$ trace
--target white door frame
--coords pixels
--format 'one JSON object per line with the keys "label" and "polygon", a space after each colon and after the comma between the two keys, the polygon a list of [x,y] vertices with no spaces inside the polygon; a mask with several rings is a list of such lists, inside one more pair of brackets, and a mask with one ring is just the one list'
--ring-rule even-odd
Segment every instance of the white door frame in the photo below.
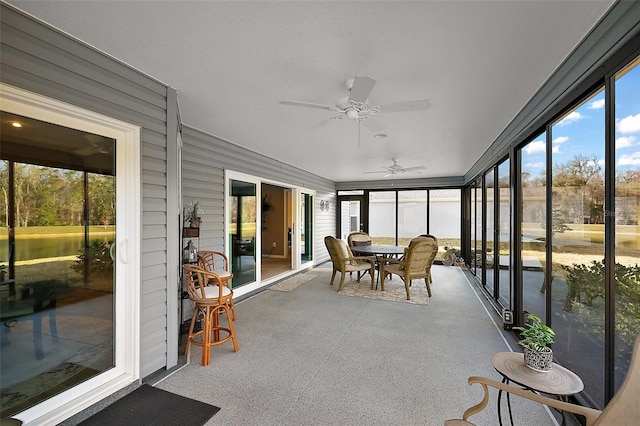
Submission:
{"label": "white door frame", "polygon": [[141,222],[141,166],[140,127],[40,95],[0,83],[0,109],[23,116],[111,138],[116,141],[116,231],[115,285],[114,300],[115,322],[114,329],[115,367],[14,416],[26,424],[56,424],[125,387],[140,377],[140,306]]}
{"label": "white door frame", "polygon": [[[312,196],[314,204],[313,211],[315,212],[315,207],[316,191],[296,185],[250,175],[243,173],[225,169],[225,249],[227,256],[231,257],[231,247],[228,238],[230,231],[230,218],[228,212],[232,211],[229,202],[230,185],[229,184],[231,179],[244,181],[256,185],[256,195],[258,204],[262,199],[261,184],[268,184],[292,190],[292,254],[291,265],[292,269],[291,273],[313,265],[315,261],[311,261],[302,263],[300,257],[300,238],[297,228],[300,221],[300,202],[302,194],[308,194]],[[264,286],[269,283],[269,279],[262,283],[261,274],[261,256],[256,256],[256,281],[242,286],[234,290],[235,297],[249,293]],[[261,235],[260,228],[257,228],[255,242],[256,247],[262,247]],[[262,218],[261,209],[257,207],[257,226],[262,223]],[[312,229],[315,237],[315,213],[312,219],[313,223]],[[312,259],[315,259],[315,243],[313,247]]]}

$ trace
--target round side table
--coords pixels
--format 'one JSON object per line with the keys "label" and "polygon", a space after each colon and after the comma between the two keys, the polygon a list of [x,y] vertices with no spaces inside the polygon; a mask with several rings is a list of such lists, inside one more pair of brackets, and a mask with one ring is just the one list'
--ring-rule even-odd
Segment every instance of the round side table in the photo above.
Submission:
{"label": "round side table", "polygon": [[[492,365],[503,378],[502,382],[507,383],[512,382],[532,391],[539,392],[555,396],[562,400],[566,400],[568,396],[576,394],[582,391],[584,387],[582,380],[573,372],[553,362],[550,372],[539,372],[527,367],[524,363],[523,353],[505,352],[500,352],[493,355],[492,360]],[[502,390],[500,390],[498,396],[498,410],[499,424],[502,425],[501,412],[501,402]],[[512,426],[513,424],[509,395],[507,392],[507,399],[509,415]],[[564,412],[562,412],[563,418],[563,424],[565,423]]]}

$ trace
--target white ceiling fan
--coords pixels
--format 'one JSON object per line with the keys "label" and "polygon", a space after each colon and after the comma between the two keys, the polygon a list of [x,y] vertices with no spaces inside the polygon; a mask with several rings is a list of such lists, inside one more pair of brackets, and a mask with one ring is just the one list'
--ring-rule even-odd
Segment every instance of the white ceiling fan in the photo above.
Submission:
{"label": "white ceiling fan", "polygon": [[375,133],[384,129],[384,125],[370,116],[382,113],[417,111],[427,110],[431,105],[430,101],[426,99],[421,100],[403,101],[379,106],[369,105],[368,98],[377,81],[369,76],[356,76],[352,79],[345,80],[345,85],[349,91],[349,95],[339,100],[335,106],[288,100],[280,101],[280,104],[320,109],[341,113],[312,127],[319,128],[326,124],[331,120],[338,120],[347,118],[365,126],[371,131]]}
{"label": "white ceiling fan", "polygon": [[87,133],[81,136],[89,143],[73,151],[78,155],[87,156],[97,154],[113,154],[114,141],[108,138],[101,136]]}
{"label": "white ceiling fan", "polygon": [[384,174],[383,178],[386,177],[393,176],[403,174],[407,172],[416,172],[419,170],[425,169],[425,166],[421,166],[405,167],[402,166],[397,163],[397,159],[392,159],[393,164],[385,168],[385,170],[364,172],[366,174]]}

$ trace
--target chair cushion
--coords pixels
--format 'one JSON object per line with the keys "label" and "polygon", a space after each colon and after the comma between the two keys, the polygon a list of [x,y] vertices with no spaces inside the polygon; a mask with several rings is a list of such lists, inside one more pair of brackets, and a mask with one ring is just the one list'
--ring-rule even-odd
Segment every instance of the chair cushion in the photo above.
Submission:
{"label": "chair cushion", "polygon": [[[219,289],[217,285],[212,285],[214,286],[206,286],[205,289],[205,296],[206,298],[217,299],[219,296]],[[231,294],[231,290],[227,287],[223,285],[222,290],[223,297]]]}
{"label": "chair cushion", "polygon": [[385,272],[389,272],[394,273],[400,275],[404,275],[403,269],[403,265],[399,264],[385,264],[384,268]]}
{"label": "chair cushion", "polygon": [[228,271],[224,270],[214,270],[213,272],[217,275],[223,280],[228,278],[233,275]]}
{"label": "chair cushion", "polygon": [[371,264],[368,262],[362,261],[356,261],[352,263],[345,265],[345,271],[350,272],[357,271],[361,271],[371,269]]}

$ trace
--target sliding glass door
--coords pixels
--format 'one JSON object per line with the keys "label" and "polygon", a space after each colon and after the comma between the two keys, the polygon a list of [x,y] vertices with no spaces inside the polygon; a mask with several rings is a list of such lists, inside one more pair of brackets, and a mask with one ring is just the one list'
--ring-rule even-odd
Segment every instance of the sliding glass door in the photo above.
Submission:
{"label": "sliding glass door", "polygon": [[230,179],[228,197],[229,237],[233,278],[233,287],[236,288],[256,281],[257,277],[256,252],[257,232],[256,225],[258,221],[258,206],[257,183],[245,181],[238,179]]}
{"label": "sliding glass door", "polygon": [[[1,120],[0,201],[0,384],[2,395],[0,415],[3,419],[15,415],[26,423],[57,415],[61,406],[72,410],[85,404],[87,399],[128,384],[134,379],[139,331],[140,224],[139,137],[137,128],[69,105],[3,86]],[[127,165],[127,158],[136,158],[138,163]]]}
{"label": "sliding glass door", "polygon": [[313,210],[314,206],[312,194],[302,193],[300,195],[299,211],[300,217],[300,242],[299,240],[300,248],[300,258],[302,264],[313,260]]}
{"label": "sliding glass door", "polygon": [[338,195],[338,226],[337,235],[346,242],[349,234],[353,232],[361,231],[368,232],[369,228],[366,217],[364,191],[340,191]]}
{"label": "sliding glass door", "polygon": [[313,261],[315,193],[301,188],[264,180],[257,177],[227,170],[227,203],[226,210],[228,243],[228,254],[234,277],[232,283],[234,289],[240,289],[235,295],[242,295],[261,287],[263,282],[299,269]]}

